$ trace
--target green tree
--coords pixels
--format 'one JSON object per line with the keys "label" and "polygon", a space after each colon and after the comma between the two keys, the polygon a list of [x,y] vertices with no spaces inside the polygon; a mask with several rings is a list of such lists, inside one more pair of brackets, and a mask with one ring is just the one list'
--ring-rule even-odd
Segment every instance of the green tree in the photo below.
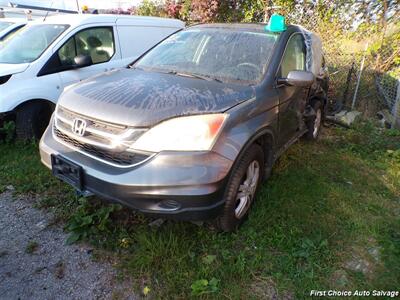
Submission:
{"label": "green tree", "polygon": [[148,0],[143,0],[143,2],[138,6],[136,11],[137,15],[148,16],[165,16],[166,14],[163,6],[160,2],[156,1]]}
{"label": "green tree", "polygon": [[180,18],[185,21],[189,21],[191,20],[192,6],[192,0],[185,0],[181,2]]}

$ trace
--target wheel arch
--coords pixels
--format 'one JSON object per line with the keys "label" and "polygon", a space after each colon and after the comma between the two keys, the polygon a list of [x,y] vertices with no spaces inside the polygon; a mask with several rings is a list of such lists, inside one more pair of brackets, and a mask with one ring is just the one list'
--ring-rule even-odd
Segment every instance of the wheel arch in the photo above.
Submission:
{"label": "wheel arch", "polygon": [[271,127],[267,127],[260,130],[253,135],[245,144],[242,148],[237,157],[235,161],[239,161],[243,154],[254,144],[260,145],[263,150],[264,154],[264,179],[267,179],[271,173],[274,159],[275,149],[275,136],[274,132]]}
{"label": "wheel arch", "polygon": [[266,131],[259,135],[258,135],[254,141],[256,144],[260,145],[263,150],[264,154],[264,178],[267,179],[270,175],[272,169],[274,158],[275,141],[273,133],[269,131]]}
{"label": "wheel arch", "polygon": [[52,114],[54,109],[54,105],[51,101],[40,99],[35,99],[33,100],[26,101],[20,104],[13,110],[13,114],[15,119],[16,127],[16,135],[17,139],[26,141],[24,140],[40,139],[44,131],[47,127]]}
{"label": "wheel arch", "polygon": [[39,99],[33,99],[25,101],[22,102],[17,105],[14,109],[14,110],[17,114],[17,111],[21,109],[22,107],[31,103],[43,104],[47,106],[48,106],[49,109],[54,110],[55,106],[55,103],[51,101],[46,99],[42,99],[38,98]]}

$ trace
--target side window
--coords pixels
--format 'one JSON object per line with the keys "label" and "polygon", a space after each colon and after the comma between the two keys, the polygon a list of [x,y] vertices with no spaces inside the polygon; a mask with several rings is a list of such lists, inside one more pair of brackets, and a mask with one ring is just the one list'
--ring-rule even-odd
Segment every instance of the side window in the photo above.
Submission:
{"label": "side window", "polygon": [[306,70],[305,63],[306,54],[306,50],[303,36],[300,34],[295,34],[289,39],[284,56],[282,60],[281,69],[280,68],[282,78],[286,78],[290,71],[297,70]]}
{"label": "side window", "polygon": [[74,63],[74,58],[77,56],[76,51],[75,43],[75,39],[76,38],[72,37],[59,49],[58,54],[60,61],[62,66],[66,66],[71,65]]}
{"label": "side window", "polygon": [[58,56],[62,65],[66,66],[74,64],[74,58],[79,55],[87,55],[91,57],[94,64],[103,63],[109,61],[114,54],[115,48],[113,34],[113,27],[102,27],[100,28],[93,28],[84,30],[79,32],[69,39],[58,51]]}

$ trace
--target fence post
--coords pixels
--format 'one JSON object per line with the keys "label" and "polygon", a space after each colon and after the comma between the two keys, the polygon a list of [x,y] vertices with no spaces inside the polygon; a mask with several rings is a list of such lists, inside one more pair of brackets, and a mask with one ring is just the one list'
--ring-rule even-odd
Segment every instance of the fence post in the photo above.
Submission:
{"label": "fence post", "polygon": [[351,110],[354,110],[356,100],[360,83],[363,70],[365,61],[368,48],[369,44],[367,41],[364,53],[361,64],[360,69],[358,76],[356,88],[354,94],[352,103]]}
{"label": "fence post", "polygon": [[396,97],[393,109],[393,121],[392,128],[400,128],[400,122],[399,117],[400,111],[400,79],[398,79],[397,84],[397,90]]}

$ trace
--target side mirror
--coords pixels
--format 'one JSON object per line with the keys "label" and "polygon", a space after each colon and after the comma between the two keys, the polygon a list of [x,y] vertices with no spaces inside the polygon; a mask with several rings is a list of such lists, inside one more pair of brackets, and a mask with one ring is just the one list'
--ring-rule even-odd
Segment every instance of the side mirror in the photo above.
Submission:
{"label": "side mirror", "polygon": [[310,87],[314,81],[315,78],[313,73],[306,71],[290,71],[287,77],[287,78],[278,79],[278,83],[280,84],[284,84],[292,86],[303,87]]}
{"label": "side mirror", "polygon": [[79,55],[74,58],[75,66],[77,68],[81,68],[89,66],[93,64],[93,62],[91,56],[87,55]]}

